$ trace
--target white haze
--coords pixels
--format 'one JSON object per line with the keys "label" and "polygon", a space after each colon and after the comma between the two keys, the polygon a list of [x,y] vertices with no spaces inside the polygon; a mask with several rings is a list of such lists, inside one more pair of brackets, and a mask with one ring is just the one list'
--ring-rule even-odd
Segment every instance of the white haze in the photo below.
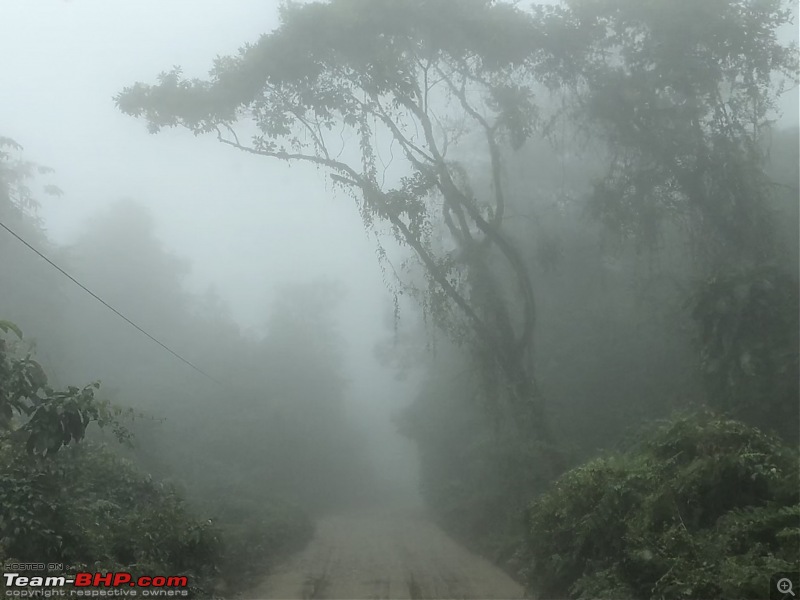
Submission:
{"label": "white haze", "polygon": [[[0,76],[0,132],[24,145],[26,157],[56,169],[54,180],[66,193],[60,198],[44,198],[41,214],[52,241],[66,245],[76,239],[92,216],[125,196],[147,206],[156,219],[158,236],[172,252],[191,261],[190,289],[199,293],[213,285],[230,306],[235,319],[244,329],[259,332],[266,318],[270,297],[280,284],[324,278],[339,280],[348,288],[339,326],[346,338],[348,372],[351,382],[351,409],[369,428],[376,454],[387,469],[403,465],[406,480],[414,479],[408,465],[413,454],[412,445],[395,434],[388,417],[413,394],[413,382],[401,384],[373,358],[373,344],[389,335],[384,317],[391,304],[375,255],[375,244],[368,238],[352,200],[333,192],[315,169],[252,157],[220,145],[211,137],[195,138],[184,130],[166,131],[157,136],[148,135],[144,123],[122,115],[111,100],[123,87],[137,81],[152,82],[157,73],[179,64],[190,77],[205,77],[215,55],[235,53],[240,46],[277,26],[278,0],[248,0],[201,2],[194,0],[5,0],[0,6],[0,55],[5,59]],[[782,98],[785,125],[798,123],[796,88]],[[782,34],[796,40],[796,29]]]}
{"label": "white haze", "polygon": [[24,145],[24,156],[55,169],[53,180],[65,193],[61,198],[43,197],[41,213],[50,239],[62,245],[76,240],[93,215],[124,197],[146,206],[155,218],[157,235],[171,252],[191,261],[190,290],[201,293],[212,285],[228,304],[236,321],[246,330],[260,333],[272,294],[281,284],[325,278],[341,281],[347,290],[339,324],[346,340],[351,409],[368,428],[377,460],[401,479],[412,480],[413,445],[394,433],[389,416],[411,398],[412,383],[401,384],[373,358],[374,343],[387,336],[385,316],[392,303],[376,259],[374,242],[367,236],[354,202],[340,193],[333,194],[323,175],[312,168],[260,159],[220,145],[212,136],[196,138],[184,130],[163,131],[158,137],[148,134],[144,123],[119,113],[111,98],[134,81],[152,81],[157,73],[179,64],[190,77],[205,77],[215,56],[235,53],[239,47],[278,25],[278,0],[238,0],[234,2],[65,0],[5,1],[0,8],[0,54],[5,58],[0,81],[0,125],[3,134]]}

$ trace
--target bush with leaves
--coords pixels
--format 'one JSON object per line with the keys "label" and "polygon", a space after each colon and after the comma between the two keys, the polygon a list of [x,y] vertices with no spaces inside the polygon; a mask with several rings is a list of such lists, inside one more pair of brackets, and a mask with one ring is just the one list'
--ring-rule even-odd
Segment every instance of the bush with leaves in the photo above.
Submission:
{"label": "bush with leaves", "polygon": [[14,324],[0,320],[0,331],[14,334],[19,342],[0,338],[0,507],[0,563],[11,561],[63,563],[70,572],[81,570],[128,571],[138,575],[186,574],[195,593],[211,592],[221,551],[219,532],[209,523],[192,518],[177,489],[156,482],[104,448],[82,441],[91,422],[112,426],[119,441],[129,441],[130,433],[119,421],[121,410],[94,396],[99,384],[59,391],[49,388],[45,372],[29,353],[19,354],[23,334]]}
{"label": "bush with leaves", "polygon": [[771,573],[794,570],[800,562],[800,493],[797,452],[783,445],[779,440],[738,422],[705,413],[677,418],[646,431],[623,452],[599,458],[563,475],[548,492],[531,504],[526,514],[527,583],[530,591],[540,598],[640,598],[655,599],[761,597],[767,594]]}
{"label": "bush with leaves", "polygon": [[710,400],[720,409],[759,427],[773,429],[790,441],[797,441],[800,407],[798,403],[800,372],[798,360],[799,301],[797,277],[774,266],[762,265],[715,276],[703,283],[691,300],[693,316],[698,325],[701,366]]}
{"label": "bush with leaves", "polygon": [[62,562],[68,570],[130,571],[136,575],[186,574],[195,593],[209,593],[212,589],[221,553],[220,532],[208,522],[192,517],[179,491],[169,485],[157,482],[108,450],[88,442],[66,448],[54,456],[45,458],[29,454],[6,438],[0,442],[0,503],[5,508],[0,522],[0,559],[4,562],[9,559],[30,562]]}
{"label": "bush with leaves", "polygon": [[40,364],[33,359],[31,352],[22,353],[22,331],[10,321],[0,321],[0,332],[7,334],[13,333],[17,339],[8,340],[0,337],[0,435],[6,435],[16,441],[24,440],[28,453],[44,456],[52,455],[72,442],[78,442],[84,438],[87,426],[93,421],[102,427],[111,426],[115,435],[120,442],[128,442],[131,434],[119,419],[124,410],[111,404],[108,400],[97,398],[94,393],[99,389],[99,381],[82,388],[70,386],[65,390],[55,390],[48,385],[48,378]]}

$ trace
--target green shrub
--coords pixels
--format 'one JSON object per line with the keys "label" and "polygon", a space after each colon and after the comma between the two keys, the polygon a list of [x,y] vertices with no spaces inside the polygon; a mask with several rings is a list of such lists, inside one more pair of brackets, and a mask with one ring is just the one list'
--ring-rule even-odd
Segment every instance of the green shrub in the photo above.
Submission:
{"label": "green shrub", "polygon": [[700,368],[709,398],[713,405],[737,418],[761,428],[774,430],[787,440],[798,442],[800,364],[798,360],[800,302],[796,275],[772,265],[759,265],[718,274],[699,286],[689,302],[693,317],[699,329]]}
{"label": "green shrub", "polygon": [[103,447],[84,441],[88,425],[94,421],[100,427],[110,426],[119,442],[129,441],[131,433],[119,420],[122,410],[95,396],[99,383],[80,388],[72,386],[62,391],[51,388],[44,370],[25,349],[21,331],[12,323],[0,320],[0,518],[0,565],[9,560],[39,563],[62,563],[68,571],[128,571],[135,575],[186,575],[196,596],[212,594],[221,552],[219,532],[208,522],[192,517],[180,493],[173,487],[153,480],[129,463]]}
{"label": "green shrub", "polygon": [[650,429],[621,453],[597,459],[565,474],[544,495],[531,504],[526,514],[526,577],[529,589],[536,597],[583,598],[650,598],[654,599],[764,597],[772,572],[794,570],[800,562],[800,494],[797,452],[785,447],[779,440],[738,422],[703,414],[682,417]]}
{"label": "green shrub", "polygon": [[209,522],[192,517],[177,489],[139,472],[129,463],[102,447],[86,442],[66,447],[55,455],[46,458],[29,454],[6,437],[0,440],[0,503],[4,511],[0,519],[0,564],[10,559],[32,562],[62,563],[70,570],[129,571],[136,575],[171,574],[187,575],[194,592],[204,596],[211,593],[221,555],[220,533]]}

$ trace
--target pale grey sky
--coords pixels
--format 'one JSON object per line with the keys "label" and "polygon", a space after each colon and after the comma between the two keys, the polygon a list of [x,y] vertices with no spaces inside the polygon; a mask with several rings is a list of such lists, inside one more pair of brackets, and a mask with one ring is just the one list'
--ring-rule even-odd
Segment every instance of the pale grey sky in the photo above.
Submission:
{"label": "pale grey sky", "polygon": [[[234,2],[83,0],[5,1],[0,9],[0,54],[9,58],[0,75],[2,133],[24,145],[26,157],[57,169],[53,179],[66,193],[61,199],[45,198],[42,214],[52,238],[62,243],[74,239],[88,217],[121,197],[130,197],[150,207],[156,217],[159,235],[175,252],[193,261],[192,284],[201,289],[212,281],[220,286],[242,325],[253,326],[261,322],[271,282],[321,276],[346,278],[352,303],[365,293],[384,295],[374,252],[353,204],[346,197],[328,195],[324,177],[312,169],[251,157],[220,145],[212,138],[196,138],[181,130],[168,131],[154,137],[146,132],[145,124],[118,113],[111,99],[120,89],[138,80],[152,82],[158,72],[180,64],[190,76],[205,76],[215,55],[233,53],[243,44],[276,27],[278,0],[238,0]],[[358,314],[371,314],[369,307],[375,304],[373,295]]]}
{"label": "pale grey sky", "polygon": [[[354,206],[346,197],[329,195],[323,176],[309,168],[259,159],[221,146],[211,137],[195,138],[185,131],[168,131],[151,137],[142,123],[118,113],[111,97],[136,80],[151,82],[158,72],[180,64],[188,75],[204,77],[215,55],[235,53],[241,45],[276,27],[279,0],[204,1],[190,0],[5,0],[0,8],[0,55],[7,59],[0,75],[0,132],[24,145],[26,157],[57,169],[53,180],[65,190],[63,198],[46,198],[42,213],[52,238],[63,243],[74,238],[87,218],[120,197],[130,197],[150,207],[156,216],[159,236],[177,253],[192,260],[191,284],[198,290],[213,282],[221,288],[243,326],[256,326],[263,319],[263,303],[271,282],[324,275],[343,278],[351,289],[351,302],[369,298],[355,313],[378,317],[374,294],[385,299],[372,243],[368,240]],[[785,123],[797,123],[797,89],[784,98]],[[781,34],[797,39],[796,27]]]}
{"label": "pale grey sky", "polygon": [[333,195],[323,175],[311,168],[253,157],[219,144],[212,136],[196,138],[183,130],[167,130],[156,136],[148,134],[144,123],[119,113],[111,98],[125,86],[138,81],[153,82],[157,73],[179,64],[189,76],[205,77],[215,55],[229,54],[277,26],[278,0],[203,1],[191,0],[3,0],[0,4],[0,56],[5,57],[0,79],[0,133],[24,145],[24,157],[56,169],[51,179],[65,191],[61,198],[43,197],[42,215],[51,238],[63,244],[74,240],[90,217],[121,198],[131,198],[150,208],[157,224],[157,233],[171,251],[191,261],[190,285],[199,292],[213,282],[242,326],[258,331],[265,319],[269,299],[280,283],[325,277],[342,281],[348,290],[339,325],[345,333],[351,408],[366,422],[386,468],[395,469],[399,458],[415,452],[410,442],[394,434],[388,415],[413,397],[413,382],[394,383],[393,374],[376,364],[372,351],[376,341],[387,337],[385,315],[392,299],[383,282],[373,241],[368,238],[354,202],[341,194]]}
{"label": "pale grey sky", "polygon": [[[325,276],[341,280],[349,290],[342,323],[347,338],[351,371],[355,376],[351,396],[354,407],[372,421],[411,398],[414,383],[392,384],[389,373],[378,368],[370,354],[375,340],[386,336],[384,312],[391,297],[383,285],[373,242],[368,239],[355,206],[347,197],[331,195],[323,175],[309,168],[260,159],[221,146],[211,137],[196,138],[181,129],[150,136],[144,124],[119,113],[111,98],[125,86],[137,81],[152,82],[158,72],[179,64],[189,76],[205,77],[215,55],[229,54],[277,25],[278,0],[1,0],[0,5],[0,133],[24,145],[26,158],[55,168],[53,179],[66,193],[62,198],[44,198],[42,214],[52,239],[65,244],[76,238],[89,217],[121,198],[131,198],[149,207],[155,216],[159,237],[177,254],[192,261],[191,285],[198,292],[213,282],[231,306],[234,316],[243,326],[258,328],[266,315],[266,303],[276,284]],[[395,445],[386,449],[385,463],[392,466],[393,457],[411,452],[409,442],[391,436],[388,418],[371,431],[377,442]],[[785,123],[798,123],[796,88],[784,98]],[[797,40],[796,28],[781,33]]]}

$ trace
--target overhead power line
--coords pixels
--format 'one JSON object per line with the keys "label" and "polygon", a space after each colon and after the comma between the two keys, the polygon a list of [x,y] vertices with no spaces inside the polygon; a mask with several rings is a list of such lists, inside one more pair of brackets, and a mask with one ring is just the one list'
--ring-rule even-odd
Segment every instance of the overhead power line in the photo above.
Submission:
{"label": "overhead power line", "polygon": [[222,387],[225,387],[221,382],[198,367],[142,328],[84,285],[70,274],[29,243],[0,220],[0,226],[20,242],[67,278],[76,285],[116,315],[160,347],[191,368],[205,377]]}

